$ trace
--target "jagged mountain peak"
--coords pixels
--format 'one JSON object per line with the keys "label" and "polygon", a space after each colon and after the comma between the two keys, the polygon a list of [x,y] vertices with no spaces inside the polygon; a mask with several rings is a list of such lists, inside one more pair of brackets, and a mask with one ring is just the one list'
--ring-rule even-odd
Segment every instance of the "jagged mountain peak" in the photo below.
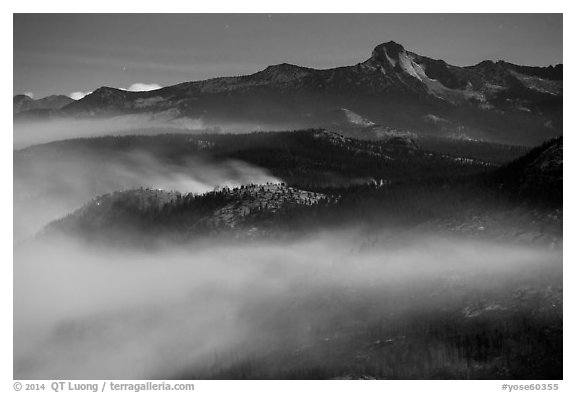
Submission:
{"label": "jagged mountain peak", "polygon": [[392,58],[396,58],[403,52],[405,52],[405,48],[400,44],[394,41],[389,41],[384,43],[380,44],[374,48],[373,52],[373,56],[378,56],[382,54],[386,54]]}
{"label": "jagged mountain peak", "polygon": [[414,58],[418,55],[406,51],[404,47],[394,41],[389,41],[374,47],[371,58],[367,61],[380,68],[385,73],[395,73],[399,75],[408,76],[420,80],[422,72],[419,72],[419,65],[414,62]]}
{"label": "jagged mountain peak", "polygon": [[399,44],[394,41],[389,41],[379,45],[375,47],[372,53],[372,59],[382,64],[389,64],[394,67],[399,63],[401,58],[407,55],[406,51],[403,46]]}

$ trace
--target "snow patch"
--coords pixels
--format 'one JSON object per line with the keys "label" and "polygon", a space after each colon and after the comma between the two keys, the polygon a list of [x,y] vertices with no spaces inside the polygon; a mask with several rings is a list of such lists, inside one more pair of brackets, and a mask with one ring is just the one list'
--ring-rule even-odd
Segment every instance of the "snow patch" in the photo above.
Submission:
{"label": "snow patch", "polygon": [[422,81],[422,77],[417,73],[414,67],[415,63],[413,62],[411,58],[409,58],[406,52],[402,51],[399,55],[399,58],[400,66],[402,70],[418,80]]}
{"label": "snow patch", "polygon": [[341,108],[341,111],[345,114],[347,121],[353,124],[365,127],[368,127],[377,124],[373,122],[350,110],[345,108]]}

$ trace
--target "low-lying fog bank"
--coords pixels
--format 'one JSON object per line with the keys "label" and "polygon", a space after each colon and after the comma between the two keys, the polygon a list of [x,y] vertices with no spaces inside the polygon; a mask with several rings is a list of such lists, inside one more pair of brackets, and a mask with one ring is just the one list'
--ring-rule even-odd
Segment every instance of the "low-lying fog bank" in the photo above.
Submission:
{"label": "low-lying fog bank", "polygon": [[14,379],[257,378],[545,378],[561,376],[562,342],[562,254],[557,250],[422,236],[395,247],[358,248],[363,240],[357,232],[321,234],[306,241],[287,244],[273,243],[221,244],[216,241],[183,248],[160,248],[152,252],[90,248],[65,240],[50,244],[38,242],[14,248]]}
{"label": "low-lying fog bank", "polygon": [[81,137],[86,138],[108,135],[153,135],[161,133],[202,133],[206,132],[217,133],[223,132],[230,133],[245,133],[264,130],[271,131],[290,129],[306,128],[306,124],[266,123],[242,123],[223,120],[207,122],[200,118],[174,118],[170,116],[166,117],[161,114],[154,115],[148,114],[134,114],[100,118],[77,118],[24,121],[14,122],[13,145],[14,149],[21,149],[36,144]]}
{"label": "low-lying fog bank", "polygon": [[223,186],[234,187],[251,183],[264,184],[268,182],[276,183],[280,181],[265,170],[238,160],[224,160],[220,162],[213,162],[200,158],[189,158],[183,162],[173,163],[161,162],[150,154],[138,150],[109,157],[82,157],[81,153],[60,157],[47,161],[36,162],[32,153],[29,159],[24,151],[15,157],[14,178],[14,242],[17,243],[35,235],[47,224],[79,208],[97,196],[117,191],[141,188],[176,190],[183,193],[204,193]]}

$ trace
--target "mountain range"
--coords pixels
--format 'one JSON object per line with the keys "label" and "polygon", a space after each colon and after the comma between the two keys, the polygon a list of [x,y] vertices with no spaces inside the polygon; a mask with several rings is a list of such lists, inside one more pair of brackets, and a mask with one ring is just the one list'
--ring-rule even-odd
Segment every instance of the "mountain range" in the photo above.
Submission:
{"label": "mountain range", "polygon": [[40,113],[45,110],[58,110],[75,101],[71,98],[64,95],[52,95],[36,100],[29,96],[21,94],[13,97],[13,113],[16,114],[24,112],[35,112],[40,111]]}
{"label": "mountain range", "polygon": [[251,75],[218,78],[183,83],[151,91],[135,92],[103,86],[80,100],[67,102],[58,99],[58,105],[40,105],[39,100],[29,102],[21,96],[14,97],[15,119],[21,121],[40,118],[102,118],[138,114],[153,119],[182,122],[188,119],[202,122],[207,127],[217,126],[227,129],[286,129],[321,127],[344,133],[366,131],[377,140],[377,132],[390,130],[443,137],[532,146],[562,134],[563,66],[535,67],[517,65],[502,61],[484,61],[472,66],[457,66],[408,51],[401,44],[391,41],[376,46],[368,59],[356,65],[325,69],[315,69],[284,63],[270,66]]}

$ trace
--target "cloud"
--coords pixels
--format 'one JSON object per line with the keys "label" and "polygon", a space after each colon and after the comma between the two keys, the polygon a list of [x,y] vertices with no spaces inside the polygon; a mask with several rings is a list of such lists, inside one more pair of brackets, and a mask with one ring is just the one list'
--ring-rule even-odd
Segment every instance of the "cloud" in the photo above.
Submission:
{"label": "cloud", "polygon": [[78,92],[73,92],[69,94],[69,97],[75,100],[78,100],[91,93],[92,92],[88,92],[76,91]]}
{"label": "cloud", "polygon": [[31,98],[34,98],[34,93],[32,92],[24,92],[23,95],[25,95]]}
{"label": "cloud", "polygon": [[124,90],[131,91],[145,91],[156,90],[161,88],[163,87],[155,83],[149,83],[151,84],[145,83],[135,83],[131,85],[126,89]]}

